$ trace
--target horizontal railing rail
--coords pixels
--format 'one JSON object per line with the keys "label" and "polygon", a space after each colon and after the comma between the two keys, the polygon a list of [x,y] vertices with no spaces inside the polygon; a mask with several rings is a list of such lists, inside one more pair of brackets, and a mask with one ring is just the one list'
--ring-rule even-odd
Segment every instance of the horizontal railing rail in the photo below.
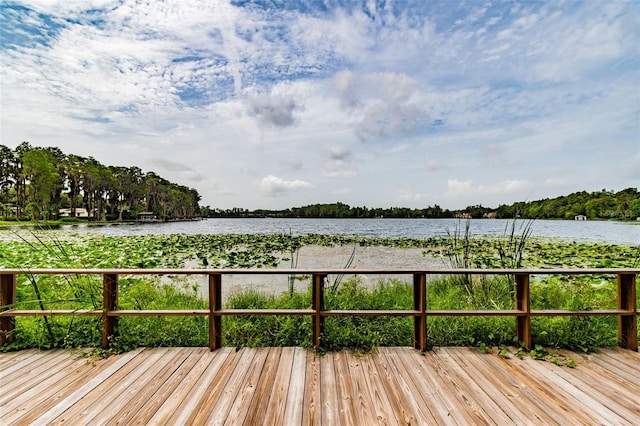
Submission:
{"label": "horizontal railing rail", "polygon": [[[618,343],[620,347],[638,351],[638,306],[636,290],[636,277],[640,272],[638,268],[554,269],[437,269],[207,269],[0,269],[0,345],[12,341],[16,316],[50,316],[69,315],[102,317],[102,347],[108,347],[120,317],[131,316],[207,316],[209,320],[209,348],[214,350],[222,346],[222,317],[226,315],[295,315],[312,316],[312,344],[319,348],[323,346],[322,338],[325,318],[340,316],[414,316],[414,347],[421,350],[427,350],[427,318],[435,316],[513,316],[515,320],[515,332],[519,342],[526,348],[532,348],[531,318],[538,316],[618,316]],[[407,275],[413,278],[413,310],[326,310],[324,304],[325,279],[330,275],[357,275],[362,274],[391,275]],[[208,309],[154,310],[118,310],[119,277],[124,275],[199,275],[208,277]],[[427,277],[440,275],[506,275],[514,277],[515,309],[501,310],[440,310],[426,309]],[[224,275],[309,275],[311,279],[311,309],[224,309],[222,305],[222,285]],[[578,311],[553,309],[545,310],[531,310],[530,277],[539,275],[613,275],[617,277],[617,309],[587,310]],[[103,284],[102,309],[27,310],[17,309],[17,279],[18,275],[101,275]]]}

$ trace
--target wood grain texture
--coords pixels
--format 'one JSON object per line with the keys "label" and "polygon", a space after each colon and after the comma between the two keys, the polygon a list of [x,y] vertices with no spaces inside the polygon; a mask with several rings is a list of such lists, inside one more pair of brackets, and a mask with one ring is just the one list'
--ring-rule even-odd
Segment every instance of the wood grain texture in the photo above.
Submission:
{"label": "wood grain texture", "polygon": [[0,425],[58,424],[91,425],[169,424],[282,425],[371,425],[474,424],[640,424],[640,353],[616,348],[606,348],[597,353],[587,355],[562,351],[561,356],[576,360],[576,369],[530,358],[519,359],[511,348],[508,357],[471,348],[443,347],[423,353],[408,347],[379,348],[367,355],[356,355],[347,351],[319,355],[307,349],[289,348],[223,349],[212,352],[207,348],[145,348],[104,359],[82,356],[66,351],[26,351],[0,354]]}

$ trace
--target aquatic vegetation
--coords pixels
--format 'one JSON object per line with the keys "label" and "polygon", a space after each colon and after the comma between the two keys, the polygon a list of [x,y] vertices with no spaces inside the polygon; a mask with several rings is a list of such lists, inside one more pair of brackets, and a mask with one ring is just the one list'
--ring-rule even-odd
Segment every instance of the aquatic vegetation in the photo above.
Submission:
{"label": "aquatic vegetation", "polygon": [[185,267],[208,268],[269,267],[289,261],[298,248],[308,245],[325,246],[382,246],[400,248],[421,248],[425,256],[445,258],[458,255],[463,250],[467,267],[579,267],[631,267],[640,261],[640,246],[552,240],[526,236],[526,249],[519,248],[521,235],[509,233],[503,237],[488,237],[468,238],[463,246],[451,247],[450,237],[431,237],[422,239],[404,238],[380,238],[344,235],[236,234],[212,235],[188,235],[184,234],[111,237],[95,234],[48,231],[40,231],[36,234],[22,231],[0,231],[0,267],[16,267],[27,268],[50,267],[124,268]]}
{"label": "aquatic vegetation", "polygon": [[[424,255],[445,258],[462,257],[465,267],[563,267],[580,268],[637,266],[640,258],[640,247],[597,243],[554,241],[531,237],[509,230],[504,237],[474,238],[468,235],[461,244],[453,244],[447,237],[411,238],[371,238],[343,235],[181,235],[157,235],[118,237],[62,232],[21,233],[7,230],[0,238],[0,268],[231,268],[269,268],[281,264],[295,266],[295,253],[302,246],[380,246],[422,249]],[[102,280],[100,276],[31,276],[25,273],[18,278],[18,309],[101,309]],[[616,307],[616,282],[610,277],[532,277],[532,309],[604,309]],[[205,317],[121,318],[119,325],[120,334],[113,343],[113,351],[127,350],[139,346],[204,346],[208,338],[208,323]],[[326,319],[324,336],[328,350],[346,347],[366,349],[379,345],[411,345],[413,326],[411,317],[332,317]],[[17,338],[2,350],[25,347],[62,347],[99,346],[101,337],[99,317],[18,317],[16,321]],[[310,318],[281,316],[225,317],[223,321],[223,344],[233,346],[310,345]],[[198,284],[188,277],[171,280],[122,276],[120,282],[120,308],[125,309],[206,309],[206,302],[199,297]],[[448,278],[430,278],[427,299],[428,309],[510,309],[513,305],[512,283],[506,281],[469,275],[471,287],[456,285]],[[615,317],[544,317],[533,319],[532,331],[539,344],[588,350],[616,342]],[[435,317],[428,320],[429,345],[504,345],[513,342],[513,318],[489,317],[485,318]],[[357,277],[326,284],[333,288],[324,295],[327,309],[412,309],[412,287],[404,282],[382,282],[374,288],[363,287]],[[303,309],[310,307],[310,291],[289,289],[278,296],[249,291],[232,294],[226,302],[228,308]],[[293,280],[305,282],[311,277],[297,276]]]}

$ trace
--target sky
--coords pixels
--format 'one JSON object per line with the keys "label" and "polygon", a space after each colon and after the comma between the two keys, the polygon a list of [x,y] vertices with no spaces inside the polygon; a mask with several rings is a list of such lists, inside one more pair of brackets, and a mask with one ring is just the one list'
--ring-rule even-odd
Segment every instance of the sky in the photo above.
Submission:
{"label": "sky", "polygon": [[421,208],[436,205],[453,210],[479,204],[488,207],[554,197],[578,191],[620,190],[640,186],[640,1],[548,1],[234,0],[85,0],[0,0],[0,143],[13,149],[23,141],[42,147],[57,146],[65,153],[91,157],[106,165],[138,167],[197,190],[210,208],[282,209],[318,203],[342,202],[352,206]]}

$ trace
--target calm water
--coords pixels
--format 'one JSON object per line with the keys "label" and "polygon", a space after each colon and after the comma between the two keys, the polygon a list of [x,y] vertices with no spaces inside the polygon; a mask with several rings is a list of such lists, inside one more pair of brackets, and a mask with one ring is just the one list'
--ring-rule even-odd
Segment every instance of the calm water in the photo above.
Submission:
{"label": "calm water", "polygon": [[[398,237],[421,238],[447,235],[447,231],[453,232],[458,227],[464,231],[465,221],[453,219],[266,219],[208,219],[199,221],[145,224],[110,225],[97,227],[77,226],[63,226],[62,230],[71,230],[79,232],[95,232],[110,236],[119,236],[157,234],[255,234],[290,233],[295,235],[314,234],[342,234],[372,237]],[[532,225],[532,236],[558,238],[566,240],[573,240],[616,243],[634,245],[640,245],[640,222],[576,221],[563,221],[535,220]],[[512,220],[479,219],[471,221],[471,234],[478,236],[498,236],[510,233]],[[525,221],[516,221],[516,233],[521,234]]]}

